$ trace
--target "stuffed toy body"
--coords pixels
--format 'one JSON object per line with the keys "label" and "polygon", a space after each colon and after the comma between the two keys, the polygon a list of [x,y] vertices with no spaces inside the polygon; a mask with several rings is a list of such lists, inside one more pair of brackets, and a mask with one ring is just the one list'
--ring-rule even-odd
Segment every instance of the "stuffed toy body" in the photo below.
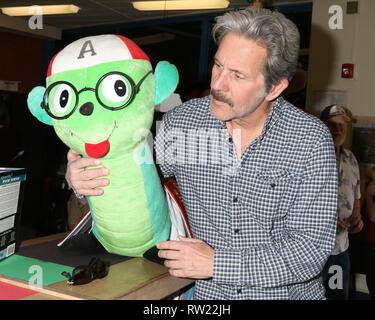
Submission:
{"label": "stuffed toy body", "polygon": [[114,35],[101,35],[79,39],[66,47],[52,58],[47,75],[47,88],[37,87],[30,92],[28,99],[29,110],[41,121],[53,126],[60,139],[69,147],[85,156],[99,158],[103,166],[110,170],[110,184],[103,188],[104,195],[88,198],[94,223],[92,232],[108,252],[128,256],[141,256],[158,242],[169,239],[171,224],[164,192],[153,161],[152,153],[147,144],[146,136],[152,124],[155,106],[169,97],[174,91],[178,82],[178,73],[174,66],[165,61],[159,62],[154,73],[148,57],[135,43],[125,37]]}

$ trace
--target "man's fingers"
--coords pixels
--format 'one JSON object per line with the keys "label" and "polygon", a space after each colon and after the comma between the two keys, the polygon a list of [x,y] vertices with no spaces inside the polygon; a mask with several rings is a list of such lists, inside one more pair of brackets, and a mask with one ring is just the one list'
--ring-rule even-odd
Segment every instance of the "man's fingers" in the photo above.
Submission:
{"label": "man's fingers", "polygon": [[172,250],[179,250],[181,247],[181,242],[179,241],[170,240],[168,241],[161,241],[156,244],[158,245],[156,245],[159,250],[161,249]]}
{"label": "man's fingers", "polygon": [[98,166],[102,163],[97,159],[91,158],[76,158],[70,162],[70,168],[71,170],[75,170],[77,169],[81,170],[87,167],[93,167]]}
{"label": "man's fingers", "polygon": [[67,169],[65,177],[70,187],[74,189],[78,193],[87,196],[97,196],[102,194],[105,192],[100,188],[109,185],[109,179],[104,177],[109,175],[110,171],[106,168],[98,168],[101,164],[100,160],[93,158],[84,158],[74,150],[70,149],[67,155],[68,163]]}
{"label": "man's fingers", "polygon": [[181,264],[181,262],[177,260],[167,259],[169,260],[165,260],[164,263],[165,266],[170,269],[181,269],[184,267]]}
{"label": "man's fingers", "polygon": [[102,179],[98,179],[82,181],[77,181],[75,184],[76,193],[77,191],[79,194],[79,189],[83,190],[84,189],[91,189],[105,186],[109,184],[109,180],[104,178]]}
{"label": "man's fingers", "polygon": [[67,160],[69,161],[73,161],[78,159],[81,158],[81,155],[72,149],[70,149],[67,154]]}
{"label": "man's fingers", "polygon": [[[83,180],[90,180],[106,176],[109,174],[109,170],[106,168],[97,168],[93,169],[87,169],[80,173],[80,178]],[[107,184],[105,184],[101,184],[97,186],[103,186]],[[107,179],[99,179],[102,180],[109,180]]]}
{"label": "man's fingers", "polygon": [[212,277],[213,272],[214,250],[202,240],[196,239],[193,240],[188,238],[180,237],[180,241],[162,241],[157,244],[157,248],[159,249],[158,256],[165,259],[164,264],[169,270],[170,274],[177,277],[190,277],[200,279]]}
{"label": "man's fingers", "polygon": [[180,254],[179,251],[173,250],[159,250],[158,255],[161,259],[162,258],[170,260],[175,260],[180,258]]}
{"label": "man's fingers", "polygon": [[103,194],[105,192],[102,189],[98,188],[95,189],[79,189],[75,191],[79,193],[80,194],[84,194],[86,196],[99,196]]}

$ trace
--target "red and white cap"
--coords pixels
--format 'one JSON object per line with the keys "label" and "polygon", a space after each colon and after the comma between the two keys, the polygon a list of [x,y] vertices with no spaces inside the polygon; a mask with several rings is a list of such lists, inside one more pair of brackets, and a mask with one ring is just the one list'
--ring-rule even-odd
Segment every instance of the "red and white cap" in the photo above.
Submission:
{"label": "red and white cap", "polygon": [[122,60],[139,59],[150,60],[146,54],[131,40],[123,36],[115,35],[99,35],[97,36],[91,36],[79,39],[68,45],[54,56],[51,61],[47,73],[47,77],[53,74],[65,71],[80,69],[103,63]]}

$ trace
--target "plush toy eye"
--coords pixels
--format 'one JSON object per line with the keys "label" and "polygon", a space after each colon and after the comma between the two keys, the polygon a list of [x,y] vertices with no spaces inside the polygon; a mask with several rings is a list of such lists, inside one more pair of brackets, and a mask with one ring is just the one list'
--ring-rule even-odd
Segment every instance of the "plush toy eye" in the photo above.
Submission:
{"label": "plush toy eye", "polygon": [[103,101],[106,105],[120,104],[121,105],[127,102],[131,94],[131,85],[128,79],[123,76],[124,75],[118,74],[110,74],[103,79],[100,83],[99,88],[99,95]]}
{"label": "plush toy eye", "polygon": [[64,83],[65,84],[60,84],[54,87],[51,91],[49,97],[50,110],[57,115],[65,113],[70,111],[72,104],[75,100],[75,95],[73,90],[72,87]]}

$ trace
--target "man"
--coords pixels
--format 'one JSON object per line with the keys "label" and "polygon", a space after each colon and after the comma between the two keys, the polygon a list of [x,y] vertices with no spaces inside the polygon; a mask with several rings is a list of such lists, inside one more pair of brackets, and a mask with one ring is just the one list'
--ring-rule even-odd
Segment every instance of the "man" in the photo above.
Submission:
{"label": "man", "polygon": [[[337,192],[337,176],[332,138],[327,128],[316,118],[298,109],[279,97],[295,73],[299,48],[299,34],[295,25],[281,14],[267,10],[252,7],[244,10],[229,12],[218,18],[213,30],[214,38],[219,44],[213,65],[210,96],[188,101],[165,115],[155,143],[157,161],[165,177],[175,176],[181,192],[194,239],[158,242],[159,255],[173,276],[197,279],[195,283],[194,299],[324,299],[324,290],[320,277],[323,266],[333,247],[336,224]],[[67,179],[76,192],[86,195],[98,195],[103,192],[100,187],[108,184],[108,179],[92,179],[103,175],[105,169],[91,169],[84,171],[84,167],[95,165],[94,159],[82,159],[73,151],[69,151]]]}
{"label": "man", "polygon": [[[357,160],[351,151],[343,147],[347,132],[347,124],[351,119],[343,108],[337,105],[332,105],[325,108],[321,114],[321,119],[328,127],[332,135],[334,143],[338,174],[338,204],[337,231],[336,235],[335,246],[323,270],[323,277],[327,291],[327,298],[332,299],[346,300],[349,299],[350,263],[348,250],[349,244],[348,233],[355,233],[360,232],[363,226],[360,211],[360,175]],[[337,284],[332,283],[335,281],[329,281],[330,275],[335,277],[341,274],[342,269],[342,279],[338,279]],[[336,270],[330,266],[341,267],[340,272],[336,274]]]}

